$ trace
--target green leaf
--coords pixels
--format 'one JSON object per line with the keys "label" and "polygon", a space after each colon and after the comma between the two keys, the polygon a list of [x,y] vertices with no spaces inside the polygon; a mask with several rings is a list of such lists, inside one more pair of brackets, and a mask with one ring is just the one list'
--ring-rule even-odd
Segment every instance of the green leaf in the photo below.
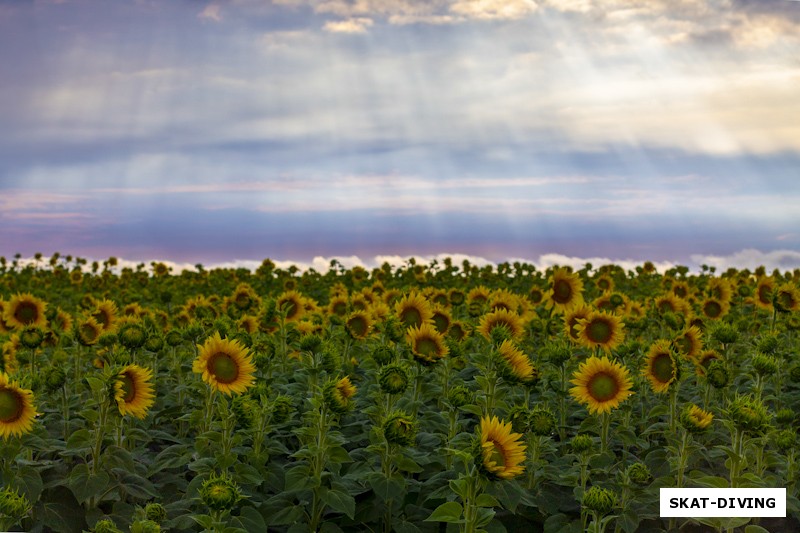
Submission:
{"label": "green leaf", "polygon": [[457,479],[449,481],[449,486],[453,492],[459,496],[463,499],[467,498],[468,488],[468,484],[466,480],[462,478]]}
{"label": "green leaf", "polygon": [[267,531],[267,526],[263,516],[253,507],[243,507],[240,515],[233,520],[234,524],[238,523],[244,531]]}
{"label": "green leaf", "polygon": [[408,457],[404,456],[400,456],[396,458],[395,464],[399,470],[411,473],[418,473],[423,471],[423,468],[416,462],[412,459]]}
{"label": "green leaf", "polygon": [[463,523],[464,521],[461,517],[463,509],[459,503],[455,502],[446,502],[437,507],[425,521],[445,522],[452,523]]}
{"label": "green leaf", "polygon": [[272,514],[268,515],[269,526],[277,526],[293,524],[301,520],[304,514],[303,507],[289,505]]}
{"label": "green leaf", "polygon": [[500,505],[497,499],[489,494],[484,493],[478,496],[475,503],[479,507],[499,507]]}
{"label": "green leaf", "polygon": [[90,474],[89,467],[85,464],[80,464],[75,467],[69,476],[68,485],[70,489],[79,503],[83,503],[92,497],[100,496],[108,486],[110,479],[108,475],[105,471],[101,470],[94,475]]}
{"label": "green leaf", "polygon": [[26,465],[20,467],[14,479],[15,485],[23,492],[30,502],[34,502],[38,500],[43,488],[43,484],[42,479],[38,471],[30,466]]}
{"label": "green leaf", "polygon": [[369,485],[378,497],[384,501],[393,500],[400,500],[404,492],[404,485],[400,476],[395,475],[387,479],[382,473],[374,472],[368,477],[367,481]]}
{"label": "green leaf", "polygon": [[327,490],[322,493],[322,499],[332,510],[346,514],[350,519],[354,519],[355,509],[355,499],[350,495],[341,491],[335,490]]}
{"label": "green leaf", "polygon": [[314,485],[313,480],[310,475],[310,468],[306,465],[299,465],[289,469],[285,475],[285,482],[284,491],[296,491],[305,489]]}
{"label": "green leaf", "polygon": [[749,525],[745,527],[744,533],[770,533],[768,530],[760,526],[756,525]]}
{"label": "green leaf", "polygon": [[92,445],[92,438],[89,430],[85,429],[74,431],[68,438],[66,445],[66,449],[71,451],[84,450],[89,450]]}
{"label": "green leaf", "polygon": [[140,476],[121,469],[113,469],[112,471],[117,479],[121,491],[137,499],[146,500],[152,498],[156,498],[161,496],[150,481]]}
{"label": "green leaf", "polygon": [[90,376],[84,378],[91,390],[95,394],[99,394],[105,387],[104,383],[101,379]]}
{"label": "green leaf", "polygon": [[725,488],[729,487],[729,481],[725,478],[714,476],[704,476],[697,478],[693,478],[694,482],[703,487],[718,488]]}
{"label": "green leaf", "polygon": [[329,462],[337,464],[342,463],[348,463],[353,461],[351,457],[347,451],[343,447],[339,446],[333,446],[328,450],[327,457]]}

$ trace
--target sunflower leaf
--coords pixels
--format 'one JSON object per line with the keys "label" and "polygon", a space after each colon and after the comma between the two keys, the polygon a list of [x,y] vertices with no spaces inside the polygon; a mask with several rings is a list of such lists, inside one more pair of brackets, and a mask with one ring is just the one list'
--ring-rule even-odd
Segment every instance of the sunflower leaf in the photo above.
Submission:
{"label": "sunflower leaf", "polygon": [[445,502],[435,509],[425,521],[445,522],[452,523],[464,523],[464,520],[461,518],[463,509],[459,503],[455,502]]}

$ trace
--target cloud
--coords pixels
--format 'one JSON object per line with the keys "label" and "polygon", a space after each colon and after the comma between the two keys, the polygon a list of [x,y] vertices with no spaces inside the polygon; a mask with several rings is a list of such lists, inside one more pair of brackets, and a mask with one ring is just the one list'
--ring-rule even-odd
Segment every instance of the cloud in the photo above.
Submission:
{"label": "cloud", "polygon": [[221,9],[221,5],[212,3],[206,6],[197,16],[198,18],[208,20],[215,22],[222,22]]}
{"label": "cloud", "polygon": [[704,264],[716,267],[719,272],[732,268],[753,270],[760,266],[764,266],[768,272],[776,269],[784,271],[800,268],[800,251],[782,249],[765,252],[755,249],[746,249],[727,255],[715,255],[695,254],[691,256],[692,261],[698,265]]}
{"label": "cloud", "polygon": [[367,32],[367,28],[373,25],[373,21],[370,18],[360,17],[339,21],[329,21],[325,23],[324,28],[327,31],[334,33],[339,33],[362,34]]}
{"label": "cloud", "polygon": [[537,4],[531,0],[458,0],[450,6],[450,10],[454,13],[465,16],[470,19],[487,20],[510,20],[519,19],[534,13],[537,9]]}

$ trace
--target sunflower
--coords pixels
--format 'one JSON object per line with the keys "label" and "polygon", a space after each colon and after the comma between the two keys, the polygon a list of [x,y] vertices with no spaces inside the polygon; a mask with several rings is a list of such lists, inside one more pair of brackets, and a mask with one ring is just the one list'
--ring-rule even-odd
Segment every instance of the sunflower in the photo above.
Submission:
{"label": "sunflower", "polygon": [[690,289],[688,283],[685,281],[680,280],[680,281],[673,281],[670,291],[677,297],[681,299],[686,300],[690,295]]}
{"label": "sunflower", "polygon": [[545,297],[545,293],[539,286],[535,286],[530,289],[528,295],[528,299],[535,305],[539,305],[544,303]]}
{"label": "sunflower", "polygon": [[51,328],[60,332],[67,332],[71,330],[73,322],[71,315],[66,312],[60,308],[57,308],[56,312],[53,318],[50,322]]}
{"label": "sunflower", "polygon": [[413,292],[407,295],[395,304],[395,312],[398,318],[406,328],[419,327],[429,322],[433,314],[429,304],[421,294]]}
{"label": "sunflower", "polygon": [[678,376],[678,362],[668,341],[661,339],[652,344],[645,358],[645,362],[642,375],[646,377],[650,383],[653,390],[657,393],[664,393],[668,391],[673,383],[677,382]]}
{"label": "sunflower", "polygon": [[288,322],[294,322],[300,320],[305,313],[305,299],[301,294],[293,290],[288,290],[280,295],[276,302],[276,307],[278,311],[285,313],[285,320]]}
{"label": "sunflower", "polygon": [[33,404],[33,395],[31,390],[21,388],[16,382],[10,381],[6,373],[0,372],[0,437],[6,439],[12,436],[20,436],[31,431],[34,419],[37,413]]}
{"label": "sunflower", "polygon": [[124,367],[118,374],[114,384],[114,397],[121,415],[130,414],[139,419],[144,419],[149,409],[154,404],[154,391],[151,382],[153,375],[152,371],[134,364]]}
{"label": "sunflower", "polygon": [[497,351],[505,363],[511,377],[519,381],[524,382],[530,381],[538,377],[538,373],[527,355],[523,352],[510,340],[505,340],[500,346]]}
{"label": "sunflower", "polygon": [[655,309],[661,314],[668,313],[668,312],[676,314],[688,314],[689,308],[687,303],[683,300],[670,293],[656,298],[654,301]]}
{"label": "sunflower", "polygon": [[711,297],[728,303],[732,298],[733,290],[731,282],[723,278],[710,278],[708,285],[708,293]]}
{"label": "sunflower", "polygon": [[123,316],[138,318],[145,316],[147,314],[147,310],[142,307],[139,303],[135,302],[124,306],[122,312]]}
{"label": "sunflower", "polygon": [[259,323],[258,318],[250,315],[244,315],[238,322],[238,328],[250,334],[257,332],[259,327]]}
{"label": "sunflower", "polygon": [[334,316],[343,317],[347,314],[348,308],[348,301],[346,296],[341,296],[337,295],[332,297],[329,302],[328,307],[328,312],[329,316]]}
{"label": "sunflower", "polygon": [[260,305],[261,300],[251,286],[246,283],[240,283],[235,289],[231,296],[230,300],[236,307],[242,311],[247,311],[256,308]]}
{"label": "sunflower", "polygon": [[800,295],[796,287],[790,283],[786,283],[778,287],[773,296],[773,305],[781,312],[793,312],[800,309]]}
{"label": "sunflower", "polygon": [[373,326],[373,321],[370,314],[366,311],[356,311],[348,317],[345,323],[345,327],[347,331],[354,339],[361,340],[367,338],[371,331]]}
{"label": "sunflower", "polygon": [[460,341],[466,338],[469,334],[469,330],[467,326],[464,322],[458,320],[452,322],[448,330],[448,337],[456,341]]}
{"label": "sunflower", "polygon": [[610,275],[605,273],[598,276],[595,280],[595,285],[601,292],[605,293],[610,292],[614,290],[614,282]]}
{"label": "sunflower", "polygon": [[112,330],[115,325],[117,317],[117,306],[113,301],[106,299],[97,303],[95,310],[90,314],[102,328],[104,332]]}
{"label": "sunflower", "polygon": [[445,308],[441,307],[435,307],[433,310],[432,321],[436,329],[442,334],[446,334],[452,322],[452,319],[450,314]]}
{"label": "sunflower", "polygon": [[680,416],[680,420],[683,426],[689,431],[693,433],[699,433],[705,431],[711,424],[713,420],[713,414],[700,408],[696,404],[691,404],[684,409]]}
{"label": "sunflower", "polygon": [[491,293],[489,289],[483,286],[473,287],[467,294],[466,303],[468,308],[473,316],[477,316],[483,313],[487,305]]}
{"label": "sunflower", "polygon": [[481,452],[478,464],[480,468],[489,478],[494,480],[499,479],[508,480],[524,472],[526,456],[525,452],[526,447],[522,442],[523,435],[512,432],[512,424],[501,421],[496,416],[492,417],[485,416],[481,418],[480,427],[481,434],[480,438]]}
{"label": "sunflower", "polygon": [[323,389],[323,398],[332,411],[339,414],[344,414],[353,407],[354,403],[353,399],[358,389],[352,383],[349,377],[346,376],[340,379],[333,379],[327,382]]}
{"label": "sunflower", "polygon": [[570,382],[576,386],[570,389],[570,393],[576,401],[586,405],[590,413],[601,413],[608,412],[617,407],[632,394],[632,385],[627,368],[619,363],[610,361],[607,357],[599,358],[593,356],[581,364]]}
{"label": "sunflower", "polygon": [[621,319],[613,314],[597,311],[591,311],[587,317],[579,320],[576,328],[578,335],[578,342],[583,345],[589,348],[601,348],[606,351],[609,351],[623,342],[624,338],[624,325]]}
{"label": "sunflower", "polygon": [[758,281],[756,287],[754,301],[757,306],[763,309],[772,310],[773,308],[772,295],[776,287],[774,280],[770,277],[766,277],[762,276]]}
{"label": "sunflower", "polygon": [[707,369],[712,362],[716,360],[722,360],[722,356],[714,350],[709,349],[701,352],[694,360],[696,373],[700,376],[705,376]]}
{"label": "sunflower", "polygon": [[627,320],[637,320],[645,316],[645,312],[644,307],[638,301],[629,300],[624,315]]}
{"label": "sunflower", "polygon": [[583,282],[577,274],[571,272],[565,268],[556,268],[550,276],[550,289],[547,295],[548,296],[547,307],[552,308],[558,313],[562,313],[571,308],[582,303],[583,299],[582,293],[583,289]]}
{"label": "sunflower", "polygon": [[74,268],[70,273],[69,278],[72,285],[78,285],[82,283],[83,279],[83,274],[80,268]]}
{"label": "sunflower", "polygon": [[0,355],[0,371],[4,372],[8,375],[11,375],[17,372],[19,368],[19,364],[16,355],[20,345],[19,335],[12,335],[10,339],[2,344],[2,349]]}
{"label": "sunflower", "polygon": [[709,319],[715,320],[721,318],[727,314],[730,309],[730,305],[727,300],[720,299],[712,296],[704,299],[701,303],[700,306],[703,316]]}
{"label": "sunflower", "polygon": [[580,341],[578,326],[580,321],[589,317],[590,313],[592,312],[591,308],[583,304],[581,304],[566,311],[564,315],[564,329],[569,339],[577,343]]}
{"label": "sunflower", "polygon": [[247,349],[236,340],[222,339],[218,331],[213,336],[209,337],[202,346],[198,345],[199,351],[198,356],[193,363],[193,372],[202,374],[202,379],[211,386],[213,390],[217,390],[227,395],[234,393],[244,393],[254,382],[254,376],[255,368]]}
{"label": "sunflower", "polygon": [[436,330],[434,326],[426,322],[419,327],[408,328],[406,337],[416,360],[423,364],[430,364],[434,363],[448,354],[449,350],[444,341],[444,336]]}
{"label": "sunflower", "polygon": [[496,328],[501,327],[506,328],[512,340],[520,340],[525,333],[523,320],[517,313],[499,308],[499,310],[488,313],[481,317],[478,331],[488,340],[492,341],[492,333]]}
{"label": "sunflower", "polygon": [[506,289],[500,289],[492,292],[489,299],[489,308],[491,311],[495,311],[499,309],[504,309],[510,311],[516,311],[518,307],[518,297]]}
{"label": "sunflower", "polygon": [[19,293],[6,302],[4,306],[4,320],[6,325],[13,329],[20,329],[30,325],[41,327],[45,327],[47,323],[45,315],[46,303],[42,300],[28,293]]}
{"label": "sunflower", "polygon": [[90,316],[77,323],[74,327],[74,334],[79,343],[85,346],[95,345],[103,331],[101,326],[94,317]]}
{"label": "sunflower", "polygon": [[677,349],[685,358],[690,360],[695,358],[699,354],[702,349],[702,334],[697,326],[690,326],[682,331],[673,341],[673,343]]}
{"label": "sunflower", "polygon": [[466,296],[462,290],[455,288],[451,288],[448,292],[448,300],[451,305],[457,306],[462,304],[465,300]]}

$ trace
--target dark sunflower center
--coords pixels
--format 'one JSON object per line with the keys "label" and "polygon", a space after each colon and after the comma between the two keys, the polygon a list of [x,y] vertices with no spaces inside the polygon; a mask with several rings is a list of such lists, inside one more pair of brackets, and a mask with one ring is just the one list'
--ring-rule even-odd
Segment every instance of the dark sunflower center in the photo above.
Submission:
{"label": "dark sunflower center", "polygon": [[657,355],[653,360],[651,367],[651,372],[660,383],[669,383],[674,377],[674,372],[673,361],[669,354],[662,353]]}
{"label": "dark sunflower center", "polygon": [[23,399],[17,392],[7,389],[0,389],[0,422],[6,423],[10,423],[14,422],[20,418],[24,409]]}
{"label": "dark sunflower center", "polygon": [[134,381],[132,377],[127,373],[122,376],[122,388],[124,395],[123,402],[130,403],[135,399],[136,395],[136,386]]}
{"label": "dark sunflower center", "polygon": [[604,344],[610,341],[613,335],[612,325],[607,320],[603,319],[601,320],[594,320],[587,325],[586,332],[588,338],[595,343]]}
{"label": "dark sunflower center", "polygon": [[531,291],[530,298],[530,299],[534,304],[538,304],[542,302],[543,296],[542,292],[538,290]]}
{"label": "dark sunflower center", "polygon": [[764,285],[759,288],[758,292],[758,296],[759,300],[763,303],[770,303],[771,297],[770,299],[771,289],[768,285]]}
{"label": "dark sunflower center", "polygon": [[607,401],[615,397],[619,389],[619,385],[616,379],[607,373],[601,372],[594,376],[588,384],[587,388],[590,395],[594,400],[601,402]]}
{"label": "dark sunflower center", "polygon": [[245,293],[239,293],[236,297],[236,306],[242,309],[249,307],[251,301],[249,295]]}
{"label": "dark sunflower center", "polygon": [[346,312],[346,303],[344,302],[339,301],[334,304],[333,309],[334,314],[341,316],[345,314]]}
{"label": "dark sunflower center", "polygon": [[363,317],[357,316],[352,318],[348,321],[348,325],[353,333],[357,336],[365,336],[367,332],[367,322]]}
{"label": "dark sunflower center", "polygon": [[298,305],[292,300],[289,300],[281,304],[281,308],[286,312],[286,318],[291,319],[298,313],[299,309]]}
{"label": "dark sunflower center", "polygon": [[778,300],[781,306],[787,309],[792,309],[796,303],[794,298],[792,294],[786,291],[781,291],[778,295]]}
{"label": "dark sunflower center", "polygon": [[448,317],[443,314],[439,313],[435,313],[433,317],[433,322],[434,320],[435,327],[440,333],[444,333],[448,329],[450,321],[449,321]]}
{"label": "dark sunflower center", "polygon": [[237,379],[239,372],[239,367],[236,361],[229,355],[225,353],[216,353],[209,358],[208,363],[208,368],[214,376],[217,381],[224,384],[232,383]]}
{"label": "dark sunflower center", "polygon": [[720,315],[722,310],[721,306],[718,302],[714,301],[710,301],[705,304],[704,309],[705,313],[708,317],[715,318]]}
{"label": "dark sunflower center", "polygon": [[38,317],[38,309],[35,304],[28,302],[21,302],[17,307],[14,314],[15,319],[24,324],[29,324],[35,321]]}
{"label": "dark sunflower center", "polygon": [[438,354],[438,345],[432,338],[424,337],[417,340],[415,344],[416,351],[421,354],[428,357],[432,357]]}
{"label": "dark sunflower center", "polygon": [[675,312],[675,308],[672,302],[668,300],[663,300],[658,306],[659,310],[663,313],[668,312]]}
{"label": "dark sunflower center", "polygon": [[691,353],[692,347],[692,342],[690,338],[684,335],[676,340],[676,343],[680,350],[685,354]]}
{"label": "dark sunflower center", "polygon": [[92,315],[97,321],[99,323],[105,327],[109,325],[109,316],[105,310],[99,310]]}
{"label": "dark sunflower center", "polygon": [[94,340],[97,336],[98,332],[94,325],[87,323],[80,326],[80,330],[81,334],[85,340],[90,341]]}
{"label": "dark sunflower center", "polygon": [[674,291],[673,291],[675,295],[682,298],[686,297],[687,293],[687,289],[681,286],[677,286],[679,287],[675,287]]}
{"label": "dark sunflower center", "polygon": [[571,285],[568,281],[564,280],[558,280],[554,282],[553,289],[553,299],[556,303],[563,304],[569,302],[572,298],[573,294],[573,290]]}
{"label": "dark sunflower center", "polygon": [[419,327],[422,323],[422,319],[421,314],[419,310],[413,307],[409,307],[404,310],[401,314],[401,319],[403,323],[407,326],[412,327]]}

